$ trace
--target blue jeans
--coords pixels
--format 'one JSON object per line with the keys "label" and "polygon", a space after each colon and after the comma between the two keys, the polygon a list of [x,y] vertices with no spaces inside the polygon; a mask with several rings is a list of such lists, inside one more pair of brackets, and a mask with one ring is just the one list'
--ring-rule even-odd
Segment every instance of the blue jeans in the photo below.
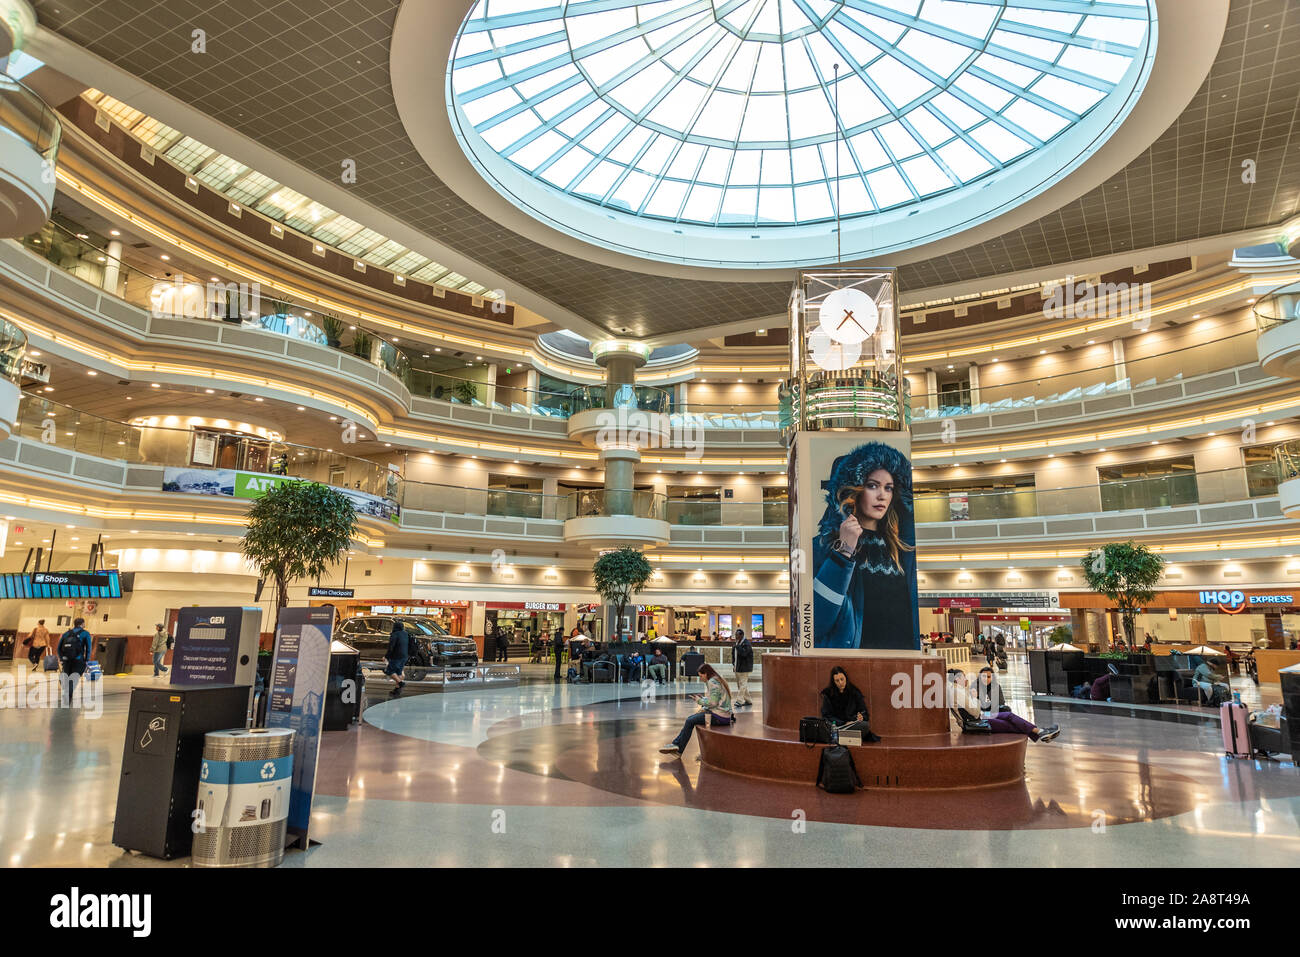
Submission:
{"label": "blue jeans", "polygon": [[156,677],[161,673],[166,673],[169,669],[162,663],[165,656],[165,652],[155,652],[152,656],[153,660],[154,676]]}
{"label": "blue jeans", "polygon": [[708,713],[702,711],[692,714],[687,718],[681,731],[671,743],[683,752],[691,740],[695,728],[703,725],[706,721]]}

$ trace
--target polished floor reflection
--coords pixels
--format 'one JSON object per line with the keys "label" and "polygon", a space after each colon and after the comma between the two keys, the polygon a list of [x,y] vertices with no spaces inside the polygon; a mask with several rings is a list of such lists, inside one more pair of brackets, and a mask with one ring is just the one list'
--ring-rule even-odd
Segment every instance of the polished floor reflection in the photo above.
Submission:
{"label": "polished floor reflection", "polygon": [[[1300,851],[1300,773],[1292,761],[1233,761],[1222,756],[1217,714],[1193,709],[1139,709],[1030,698],[1021,665],[1014,661],[1006,685],[1014,710],[1040,723],[1059,722],[1064,731],[1054,743],[1029,745],[1023,786],[935,793],[875,790],[854,796],[827,795],[811,787],[743,779],[700,766],[694,742],[679,762],[657,754],[693,707],[686,695],[701,687],[678,682],[644,698],[638,686],[552,684],[546,671],[529,667],[520,687],[448,694],[408,692],[395,700],[373,687],[361,725],[324,736],[313,823],[320,847],[287,856],[284,866],[411,865],[824,865],[828,864],[963,865],[1294,865]],[[153,680],[106,679],[102,717],[66,710],[0,710],[0,861],[10,866],[57,865],[136,866],[160,863],[111,847],[111,833],[129,687]],[[741,720],[760,721],[759,706]]]}

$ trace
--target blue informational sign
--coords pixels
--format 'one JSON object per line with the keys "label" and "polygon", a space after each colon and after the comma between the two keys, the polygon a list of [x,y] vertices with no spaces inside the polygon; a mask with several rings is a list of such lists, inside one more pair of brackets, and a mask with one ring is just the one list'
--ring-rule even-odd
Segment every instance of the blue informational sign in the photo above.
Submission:
{"label": "blue informational sign", "polygon": [[293,773],[287,831],[296,838],[299,846],[306,850],[328,678],[334,610],[331,605],[317,608],[287,607],[281,610],[272,665],[266,721],[267,728],[289,728],[294,730]]}

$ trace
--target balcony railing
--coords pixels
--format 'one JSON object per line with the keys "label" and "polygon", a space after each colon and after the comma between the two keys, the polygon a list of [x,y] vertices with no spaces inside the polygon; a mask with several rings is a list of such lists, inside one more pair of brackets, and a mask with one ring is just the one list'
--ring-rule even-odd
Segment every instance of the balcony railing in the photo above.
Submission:
{"label": "balcony railing", "polygon": [[[426,367],[426,355],[417,347],[407,349],[348,317],[319,313],[318,308],[269,294],[262,297],[229,297],[205,310],[209,318],[222,318],[351,354],[387,370],[404,384],[412,396],[521,414],[563,419],[586,409],[610,408],[603,384],[562,392],[521,388]],[[1256,364],[1254,330],[1217,339],[1209,350],[1205,343],[1092,368],[1005,382],[989,381],[988,364],[978,403],[947,404],[951,393],[932,397],[924,393],[911,396],[910,411],[914,421],[1015,411],[1116,395],[1140,395],[1196,376]],[[637,385],[633,393],[637,409],[668,414],[674,428],[731,429],[778,429],[789,414],[774,395],[769,402],[722,404],[689,403],[686,409],[676,408],[669,390]],[[101,242],[93,241],[87,230],[72,231],[52,221],[40,232],[22,240],[25,246],[58,267],[102,289],[111,258]],[[174,283],[117,261],[118,281],[110,292],[147,311],[155,308],[151,298],[157,285]],[[1254,308],[1260,330],[1294,318],[1300,305],[1300,283],[1261,299]]]}
{"label": "balcony railing", "polygon": [[56,162],[62,127],[57,113],[46,104],[43,99],[18,80],[0,73],[0,129],[23,140],[48,162],[51,172]]}
{"label": "balcony railing", "polygon": [[26,350],[27,339],[23,330],[7,320],[0,318],[0,376],[14,383],[20,382],[22,365]]}
{"label": "balcony railing", "polygon": [[652,387],[628,385],[615,389],[612,395],[606,385],[581,386],[571,392],[570,415],[593,409],[633,409],[655,413],[666,414],[671,411],[672,397],[667,391]]}
{"label": "balcony railing", "polygon": [[1263,333],[1285,323],[1300,320],[1300,282],[1281,287],[1258,299],[1253,308],[1257,331]]}
{"label": "balcony railing", "polygon": [[567,503],[566,519],[605,516],[625,516],[666,521],[666,495],[649,491],[593,489],[573,492],[566,497]]}
{"label": "balcony railing", "polygon": [[[282,475],[360,491],[399,503],[405,510],[557,521],[582,517],[623,515],[661,520],[675,526],[785,527],[788,505],[784,498],[757,502],[714,502],[672,498],[650,491],[579,490],[553,496],[529,490],[469,488],[404,479],[381,464],[357,457],[248,435],[172,425],[125,424],[71,408],[44,398],[28,395],[22,398],[13,434],[23,439],[123,463],[186,468],[225,468]],[[1232,469],[1168,475],[1056,489],[1016,488],[988,491],[925,492],[913,497],[917,524],[1013,519],[1246,501],[1276,495],[1278,482],[1300,476],[1300,439],[1276,446],[1273,460]],[[212,463],[195,461],[195,438],[199,435],[214,442]]]}

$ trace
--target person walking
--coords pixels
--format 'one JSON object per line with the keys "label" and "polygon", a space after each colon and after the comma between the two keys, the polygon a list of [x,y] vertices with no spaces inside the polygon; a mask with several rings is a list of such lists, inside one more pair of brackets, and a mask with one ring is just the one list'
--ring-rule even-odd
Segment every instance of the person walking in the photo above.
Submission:
{"label": "person walking", "polygon": [[61,636],[57,649],[57,654],[63,671],[63,682],[67,688],[67,703],[71,706],[76,683],[84,672],[91,655],[91,636],[84,626],[84,618],[76,618],[72,627]]}
{"label": "person walking", "polygon": [[45,625],[45,619],[40,619],[27,640],[28,649],[28,659],[36,670],[42,670],[44,657],[49,653],[50,634]]}
{"label": "person walking", "polygon": [[497,624],[495,634],[497,646],[497,661],[502,662],[508,662],[508,655],[509,641],[506,630]]}
{"label": "person walking", "polygon": [[552,641],[552,648],[555,660],[554,669],[554,682],[559,683],[561,679],[561,662],[565,645],[564,635],[562,627],[556,627]]}
{"label": "person walking", "polygon": [[403,673],[406,662],[409,656],[410,636],[406,630],[402,620],[397,619],[394,623],[385,657],[387,661],[384,674],[394,677],[395,685],[390,694],[395,695],[400,694],[404,687],[405,681]]}
{"label": "person walking", "polygon": [[158,677],[160,673],[165,674],[169,669],[162,664],[168,647],[168,638],[163,624],[159,623],[155,627],[155,631],[151,643],[150,651],[152,656],[154,672],[153,677]]}
{"label": "person walking", "polygon": [[751,706],[752,702],[749,696],[748,685],[749,676],[753,669],[753,647],[742,629],[737,627],[735,642],[733,646],[733,665],[737,682],[737,693],[733,704],[739,706]]}

